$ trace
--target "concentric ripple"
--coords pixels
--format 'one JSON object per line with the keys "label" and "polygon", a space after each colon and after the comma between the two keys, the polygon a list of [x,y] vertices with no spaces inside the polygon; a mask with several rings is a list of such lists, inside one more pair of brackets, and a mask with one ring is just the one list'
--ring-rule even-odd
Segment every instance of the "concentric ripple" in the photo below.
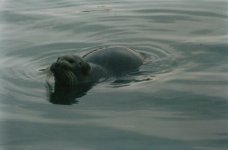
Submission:
{"label": "concentric ripple", "polygon": [[[90,47],[78,49],[77,47],[80,47],[78,43],[62,43],[62,45],[68,45],[64,48],[60,49],[58,42],[53,44],[39,45],[18,50],[21,54],[16,55],[15,53],[9,53],[10,56],[1,59],[1,63],[6,65],[1,66],[4,73],[2,73],[3,79],[3,85],[7,85],[7,88],[1,92],[6,92],[17,97],[23,97],[26,99],[38,100],[42,99],[45,94],[45,89],[44,85],[47,78],[48,73],[42,70],[49,67],[56,59],[59,56],[67,54],[74,54],[81,55],[91,50],[101,47],[105,47],[106,46]],[[139,72],[123,77],[123,78],[112,81],[112,84],[116,86],[113,87],[129,86],[131,82],[137,82],[153,80],[154,77],[164,73],[170,72],[175,67],[171,51],[163,50],[157,46],[152,47],[132,47],[136,50],[143,54],[147,57],[144,65],[141,66]],[[31,50],[34,50],[35,55],[31,55]],[[22,54],[26,54],[22,56]]]}

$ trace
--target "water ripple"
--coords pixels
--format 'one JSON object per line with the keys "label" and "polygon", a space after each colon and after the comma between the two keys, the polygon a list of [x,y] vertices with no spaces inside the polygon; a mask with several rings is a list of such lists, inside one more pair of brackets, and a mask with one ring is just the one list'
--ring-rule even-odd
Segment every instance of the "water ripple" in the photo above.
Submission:
{"label": "water ripple", "polygon": [[195,17],[193,16],[199,17],[197,16],[208,17],[225,18],[228,18],[228,15],[227,15],[223,13],[217,13],[209,11],[192,10],[180,10],[174,9],[176,10],[170,9],[142,9],[140,10],[134,10],[137,12],[145,14],[165,14],[169,15],[168,14],[184,15]]}
{"label": "water ripple", "polygon": [[[46,149],[53,141],[62,141],[54,149],[118,149],[167,149],[167,148],[180,150],[185,149],[191,150],[196,149],[226,149],[223,140],[227,134],[227,92],[228,82],[227,77],[228,71],[227,62],[228,58],[227,11],[227,0],[201,0],[197,1],[177,0],[98,0],[94,1],[88,0],[16,0],[2,0],[0,7],[0,86],[1,111],[0,120],[4,127],[1,131],[1,148],[6,149],[14,148],[25,149]],[[139,51],[147,56],[145,63],[136,71],[117,80],[112,79],[96,85],[85,96],[81,97],[79,105],[65,106],[52,105],[47,101],[48,97],[45,85],[47,74],[41,71],[55,61],[58,56],[69,54],[75,54],[80,55],[94,49],[112,45],[122,45]],[[88,133],[94,133],[92,137],[87,138]],[[108,137],[104,143],[100,143],[104,137]],[[120,147],[111,147],[116,144]],[[56,130],[60,136],[56,136]]]}
{"label": "water ripple", "polygon": [[[79,49],[81,44],[81,47],[86,46],[82,43],[53,43],[51,44],[39,45],[22,49],[15,51],[9,52],[7,57],[1,60],[2,65],[1,68],[6,71],[2,74],[4,77],[4,85],[7,85],[7,89],[5,89],[13,95],[18,95],[19,97],[30,96],[39,97],[44,94],[44,84],[47,74],[41,72],[42,69],[49,67],[50,64],[55,61],[57,57],[62,55],[69,54],[77,54],[79,55],[87,52],[90,50],[98,48],[99,47],[90,47]],[[144,81],[153,80],[154,76],[165,73],[170,72],[174,66],[175,61],[170,51],[161,49],[158,45],[147,47],[135,47],[133,48],[147,55],[148,57],[145,65],[140,68],[141,75],[137,74],[136,75],[132,74],[131,77],[125,77],[114,82],[112,82],[116,84],[112,87],[123,86],[129,86],[131,82],[139,82]],[[106,47],[105,46],[98,46],[100,47]],[[75,47],[78,47],[76,51]]]}

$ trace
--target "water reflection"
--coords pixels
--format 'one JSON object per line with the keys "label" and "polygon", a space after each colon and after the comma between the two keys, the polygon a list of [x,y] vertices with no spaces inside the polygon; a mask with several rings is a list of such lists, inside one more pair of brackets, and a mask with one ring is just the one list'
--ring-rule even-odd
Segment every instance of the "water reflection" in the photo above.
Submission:
{"label": "water reflection", "polygon": [[55,104],[68,105],[77,104],[79,101],[76,99],[84,96],[85,96],[90,89],[97,84],[102,83],[108,83],[111,87],[115,88],[127,86],[130,86],[132,83],[145,82],[153,79],[152,76],[144,76],[143,73],[139,72],[136,73],[138,74],[134,73],[132,75],[128,75],[120,77],[112,77],[108,79],[102,80],[96,83],[94,82],[84,83],[79,85],[73,86],[65,86],[56,82],[55,82],[53,86],[48,79],[46,82],[46,88],[48,96],[48,100],[52,103]]}
{"label": "water reflection", "polygon": [[93,85],[94,84],[85,84],[78,86],[69,87],[67,86],[63,86],[57,83],[54,84],[54,89],[53,87],[47,80],[46,85],[47,91],[48,93],[49,101],[54,104],[70,105],[73,104],[78,103],[77,97],[78,98],[79,98],[85,95],[86,95],[87,91],[91,89]]}

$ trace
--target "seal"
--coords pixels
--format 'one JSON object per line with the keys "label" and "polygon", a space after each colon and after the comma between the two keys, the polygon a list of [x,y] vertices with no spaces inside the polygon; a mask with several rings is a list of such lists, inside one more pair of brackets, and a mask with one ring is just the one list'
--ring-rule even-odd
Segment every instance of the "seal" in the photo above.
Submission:
{"label": "seal", "polygon": [[[54,92],[55,96],[52,95],[51,102],[58,104],[67,104],[72,102],[68,100],[59,100],[59,97],[66,96],[66,91],[70,96],[66,97],[80,97],[86,93],[92,86],[102,80],[108,79],[110,77],[119,77],[127,74],[131,72],[135,71],[143,64],[144,60],[144,56],[140,53],[132,49],[126,47],[120,46],[114,46],[110,47],[106,47],[93,50],[87,53],[81,57],[76,55],[67,55],[59,57],[50,67],[50,72],[54,75],[55,83],[55,90]],[[56,94],[60,92],[62,94]],[[71,94],[75,92],[77,94]]]}
{"label": "seal", "polygon": [[57,82],[64,86],[75,86],[79,84],[98,82],[102,78],[107,78],[112,76],[116,77],[121,76],[130,72],[137,70],[139,66],[143,65],[143,55],[142,55],[134,50],[130,49],[126,47],[110,47],[104,48],[94,50],[89,52],[81,57],[74,55],[67,55],[59,57],[56,62],[51,65],[50,70],[54,75],[56,83]]}

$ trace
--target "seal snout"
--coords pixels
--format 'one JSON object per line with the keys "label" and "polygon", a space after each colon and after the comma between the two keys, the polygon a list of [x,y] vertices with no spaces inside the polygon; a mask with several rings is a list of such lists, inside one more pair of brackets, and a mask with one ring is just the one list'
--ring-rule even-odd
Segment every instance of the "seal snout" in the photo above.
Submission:
{"label": "seal snout", "polygon": [[55,81],[59,83],[63,86],[67,86],[71,87],[77,84],[78,83],[77,79],[78,81],[77,75],[76,77],[74,70],[73,72],[73,67],[72,63],[67,60],[68,59],[62,58],[61,57],[57,59],[56,62],[55,62],[50,66],[50,70],[53,74],[55,78]]}
{"label": "seal snout", "polygon": [[51,72],[54,73],[57,71],[70,69],[71,65],[67,62],[63,60],[59,59],[57,59],[57,61],[52,64],[50,68]]}
{"label": "seal snout", "polygon": [[61,64],[56,62],[52,64],[50,68],[51,72],[55,74],[56,73],[58,72],[63,68]]}
{"label": "seal snout", "polygon": [[56,70],[56,63],[53,63],[50,68],[50,70],[53,74]]}

